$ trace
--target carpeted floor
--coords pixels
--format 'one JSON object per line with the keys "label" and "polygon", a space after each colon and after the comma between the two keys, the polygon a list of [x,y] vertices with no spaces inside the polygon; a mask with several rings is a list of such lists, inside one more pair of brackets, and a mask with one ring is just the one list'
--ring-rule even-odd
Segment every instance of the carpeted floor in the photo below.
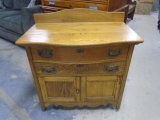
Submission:
{"label": "carpeted floor", "polygon": [[88,108],[78,109],[50,108],[44,112],[41,109],[38,98],[33,81],[33,79],[25,51],[24,49],[2,39],[0,39],[0,120],[159,120],[160,118],[160,69],[160,35],[157,29],[157,20],[155,17],[157,14],[151,16],[147,15],[136,15],[133,20],[127,24],[140,35],[145,41],[143,44],[139,44],[135,49],[132,59],[131,65],[128,76],[124,94],[120,110],[117,112],[110,107],[101,107],[97,109],[86,109]]}

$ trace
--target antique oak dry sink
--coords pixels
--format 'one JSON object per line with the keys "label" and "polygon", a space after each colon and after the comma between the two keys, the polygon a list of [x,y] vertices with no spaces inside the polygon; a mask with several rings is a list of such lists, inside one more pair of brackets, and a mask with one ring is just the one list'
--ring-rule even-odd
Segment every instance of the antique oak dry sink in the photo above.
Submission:
{"label": "antique oak dry sink", "polygon": [[118,109],[120,108],[121,101],[123,93],[131,59],[133,50],[135,45],[144,41],[130,28],[123,22],[124,18],[124,13],[109,13],[102,11],[86,9],[71,9],[69,10],[64,10],[54,13],[37,14],[34,16],[36,24],[27,31],[16,43],[17,44],[25,47],[31,67],[42,108],[44,111],[50,105],[70,107],[77,106],[81,107],[84,106],[95,107],[100,105],[104,105],[111,104]]}

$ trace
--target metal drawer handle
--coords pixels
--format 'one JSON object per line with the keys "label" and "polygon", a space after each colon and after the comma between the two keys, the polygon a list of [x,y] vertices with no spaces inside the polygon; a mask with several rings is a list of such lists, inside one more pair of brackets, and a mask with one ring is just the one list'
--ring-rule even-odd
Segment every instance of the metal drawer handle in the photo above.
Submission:
{"label": "metal drawer handle", "polygon": [[49,5],[55,5],[55,2],[51,2],[53,1],[49,2],[48,1]]}
{"label": "metal drawer handle", "polygon": [[51,67],[42,67],[42,72],[47,73],[55,73],[56,72],[56,68],[53,66]]}
{"label": "metal drawer handle", "polygon": [[83,53],[84,51],[84,49],[77,49],[77,53]]}
{"label": "metal drawer handle", "polygon": [[80,94],[80,90],[78,89],[76,89],[76,93],[79,94]]}
{"label": "metal drawer handle", "polygon": [[69,5],[69,9],[73,9],[72,5]]}
{"label": "metal drawer handle", "polygon": [[108,52],[108,56],[112,56],[112,57],[120,55],[122,53],[122,49],[120,47],[119,49],[113,50],[109,50]]}
{"label": "metal drawer handle", "polygon": [[38,53],[40,57],[45,58],[49,58],[53,57],[53,51],[52,50],[44,49],[42,50],[38,50]]}
{"label": "metal drawer handle", "polygon": [[119,70],[119,66],[115,65],[117,66],[105,66],[104,69],[105,71],[110,72],[115,72]]}

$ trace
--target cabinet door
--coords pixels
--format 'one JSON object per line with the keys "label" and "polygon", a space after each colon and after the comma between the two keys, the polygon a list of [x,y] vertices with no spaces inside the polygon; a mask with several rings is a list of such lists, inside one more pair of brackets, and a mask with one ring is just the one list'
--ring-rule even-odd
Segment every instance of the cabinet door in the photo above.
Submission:
{"label": "cabinet door", "polygon": [[119,95],[120,85],[121,87],[121,81],[120,77],[114,76],[89,76],[85,77],[82,77],[81,86],[81,90],[83,90],[82,95],[82,96],[81,100],[85,102],[97,102],[95,101],[99,102],[112,101],[116,101]]}
{"label": "cabinet door", "polygon": [[44,102],[72,102],[79,101],[80,97],[80,79],[77,77],[39,77],[39,81]]}

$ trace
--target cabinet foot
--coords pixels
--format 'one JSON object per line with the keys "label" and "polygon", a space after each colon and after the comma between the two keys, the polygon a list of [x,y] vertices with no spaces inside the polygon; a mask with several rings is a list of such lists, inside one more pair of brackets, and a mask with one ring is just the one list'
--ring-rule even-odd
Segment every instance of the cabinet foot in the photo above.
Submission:
{"label": "cabinet foot", "polygon": [[113,106],[112,105],[113,109],[115,109],[116,112],[118,112],[120,108],[119,106]]}
{"label": "cabinet foot", "polygon": [[46,107],[42,107],[42,111],[46,111],[48,109]]}
{"label": "cabinet foot", "polygon": [[116,106],[116,112],[118,112],[120,108],[120,106]]}
{"label": "cabinet foot", "polygon": [[120,110],[116,108],[116,112],[118,112]]}

